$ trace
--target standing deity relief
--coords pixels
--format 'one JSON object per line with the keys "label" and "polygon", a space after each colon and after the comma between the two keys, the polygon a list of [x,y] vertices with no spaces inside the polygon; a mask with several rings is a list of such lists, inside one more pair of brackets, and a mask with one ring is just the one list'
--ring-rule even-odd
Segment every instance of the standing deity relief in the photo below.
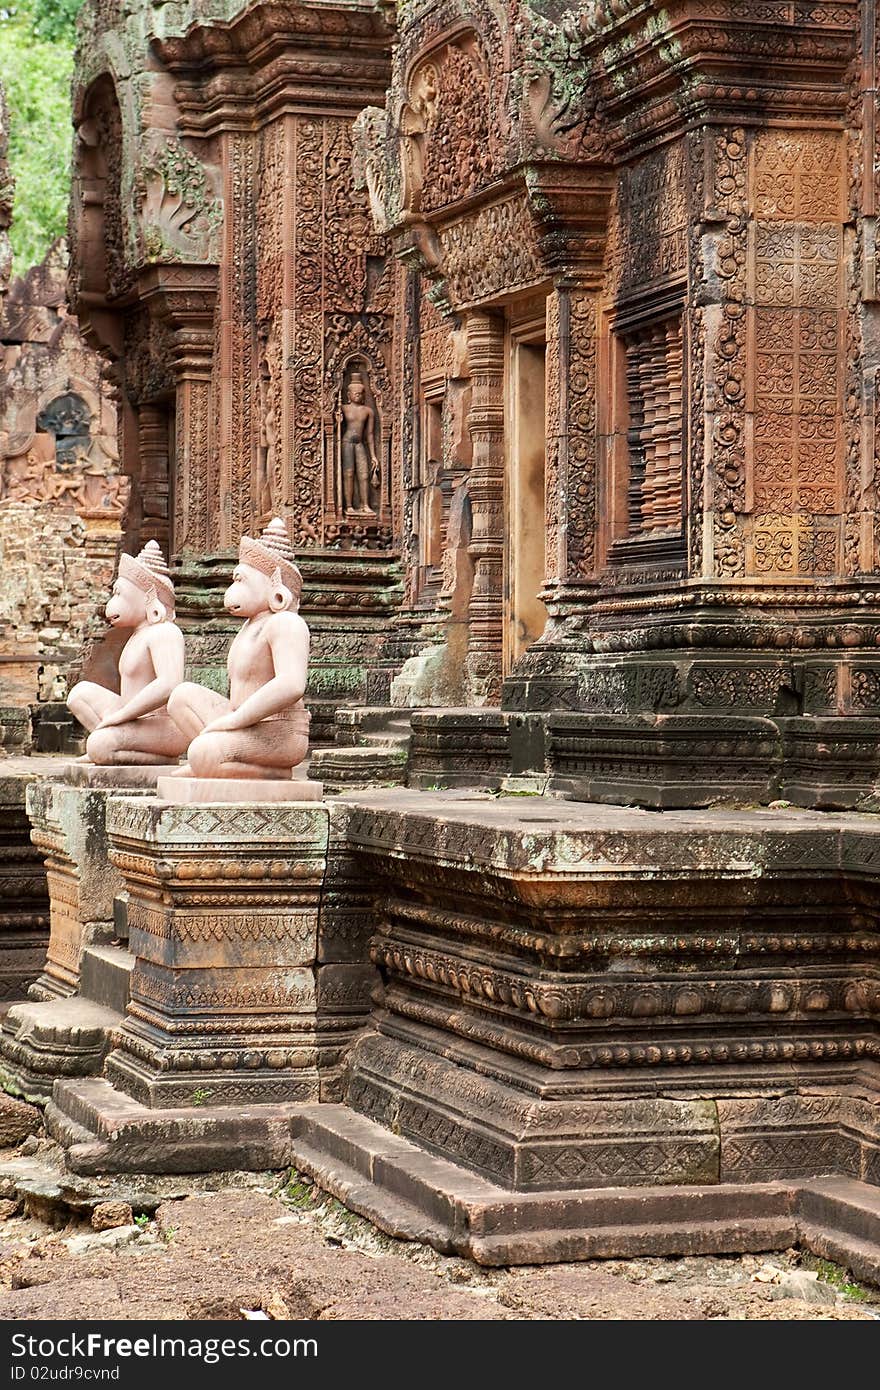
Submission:
{"label": "standing deity relief", "polygon": [[346,518],[371,519],[376,516],[380,506],[382,478],[378,452],[381,436],[377,411],[365,368],[356,363],[357,369],[348,369],[340,388],[336,419],[337,455],[337,491],[343,502],[343,511]]}

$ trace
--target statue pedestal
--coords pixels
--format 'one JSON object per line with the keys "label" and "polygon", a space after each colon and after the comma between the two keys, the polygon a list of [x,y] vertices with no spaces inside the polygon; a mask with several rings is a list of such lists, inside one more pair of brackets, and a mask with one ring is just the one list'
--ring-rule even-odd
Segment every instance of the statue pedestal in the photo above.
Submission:
{"label": "statue pedestal", "polygon": [[321,802],[323,795],[323,784],[299,777],[283,780],[199,778],[183,778],[164,776],[157,783],[157,793],[160,799],[172,804],[220,803],[224,804],[260,802],[264,803]]}
{"label": "statue pedestal", "polygon": [[[122,791],[131,796],[151,794],[159,776],[172,770],[170,765],[106,766],[74,762],[57,764],[51,777],[32,782],[26,791],[32,842],[45,856],[50,905],[50,933],[44,970],[28,990],[30,1001],[14,1005],[6,1015],[0,1035],[0,1065],[7,1085],[38,1101],[49,1097],[55,1077],[92,1075],[101,1068],[112,1029],[119,1024],[126,1004],[129,964],[126,947],[109,945],[125,935],[124,915],[118,914],[113,904],[125,885],[108,859],[105,824],[108,799]],[[85,956],[89,956],[87,991],[83,991],[81,975]]]}
{"label": "statue pedestal", "polygon": [[133,967],[130,1002],[100,1080],[62,1083],[55,1088],[46,1123],[70,1147],[69,1162],[114,1170],[168,1171],[169,1149],[185,1154],[189,1172],[221,1164],[221,1153],[238,1164],[252,1138],[292,1103],[339,1098],[341,1062],[366,1017],[375,976],[361,936],[348,956],[338,947],[345,914],[353,918],[351,903],[322,904],[330,844],[330,809],[320,804],[236,803],[172,804],[165,800],[116,797],[108,809],[107,826],[112,864],[125,881]]}

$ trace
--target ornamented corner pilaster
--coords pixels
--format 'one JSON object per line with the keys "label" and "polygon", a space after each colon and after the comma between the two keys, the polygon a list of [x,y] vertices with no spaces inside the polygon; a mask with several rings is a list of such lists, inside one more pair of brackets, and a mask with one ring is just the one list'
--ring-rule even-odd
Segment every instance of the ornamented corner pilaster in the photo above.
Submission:
{"label": "ornamented corner pilaster", "polygon": [[365,960],[330,958],[321,945],[321,917],[327,885],[330,812],[326,806],[269,803],[173,805],[152,798],[142,803],[117,797],[109,819],[112,858],[125,877],[129,898],[129,921],[135,962],[130,1007],[105,1073],[115,1086],[151,1109],[184,1105],[308,1101],[338,1097],[341,1060],[352,1038],[366,1019],[373,976]]}
{"label": "ornamented corner pilaster", "polygon": [[704,185],[703,234],[704,279],[709,287],[694,336],[704,353],[703,379],[705,383],[705,432],[711,492],[704,497],[704,507],[712,517],[711,549],[703,555],[704,572],[722,578],[742,578],[746,571],[744,520],[746,509],[746,312],[748,255],[747,150],[745,129],[737,127],[705,134],[709,173]]}
{"label": "ornamented corner pilaster", "polygon": [[498,316],[473,310],[465,319],[472,389],[471,404],[467,423],[472,445],[472,459],[468,488],[472,512],[472,538],[467,549],[475,564],[469,611],[469,643],[466,663],[469,703],[476,705],[499,704],[502,678],[503,613],[502,592],[504,540],[504,321]]}

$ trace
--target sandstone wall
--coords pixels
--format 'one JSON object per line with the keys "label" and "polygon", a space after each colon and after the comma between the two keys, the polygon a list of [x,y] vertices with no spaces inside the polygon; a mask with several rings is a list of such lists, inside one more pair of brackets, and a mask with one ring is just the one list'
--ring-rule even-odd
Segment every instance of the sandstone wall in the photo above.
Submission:
{"label": "sandstone wall", "polygon": [[2,500],[0,504],[0,570],[5,578],[0,589],[0,704],[24,705],[38,701],[63,699],[67,691],[68,669],[78,658],[90,623],[112,582],[117,547],[114,536],[89,532],[86,522],[73,511],[54,509],[50,504]]}
{"label": "sandstone wall", "polygon": [[66,298],[67,253],[63,242],[57,242],[42,263],[11,283],[0,320],[0,567],[0,698],[2,743],[19,746],[28,742],[29,719],[25,713],[43,702],[63,701],[72,671],[79,668],[90,621],[95,632],[104,628],[97,616],[112,579],[129,485],[121,475],[116,443],[116,412],[99,355],[87,346],[68,310]]}

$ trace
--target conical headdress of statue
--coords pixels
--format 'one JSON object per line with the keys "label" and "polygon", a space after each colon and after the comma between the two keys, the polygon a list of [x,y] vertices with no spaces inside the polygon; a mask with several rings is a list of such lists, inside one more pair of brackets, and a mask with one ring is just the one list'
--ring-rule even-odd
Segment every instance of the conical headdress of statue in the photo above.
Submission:
{"label": "conical headdress of statue", "polygon": [[119,576],[128,580],[134,584],[146,594],[154,592],[167,611],[167,617],[174,617],[175,595],[169,572],[168,566],[156,541],[152,540],[147,543],[136,557],[126,554],[121,555],[119,565]]}
{"label": "conical headdress of statue", "polygon": [[298,604],[302,589],[302,575],[295,563],[295,554],[284,520],[276,517],[269,522],[258,539],[245,536],[240,539],[239,558],[241,562],[252,566],[274,581],[277,577]]}

